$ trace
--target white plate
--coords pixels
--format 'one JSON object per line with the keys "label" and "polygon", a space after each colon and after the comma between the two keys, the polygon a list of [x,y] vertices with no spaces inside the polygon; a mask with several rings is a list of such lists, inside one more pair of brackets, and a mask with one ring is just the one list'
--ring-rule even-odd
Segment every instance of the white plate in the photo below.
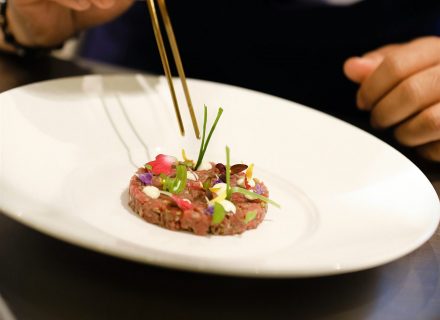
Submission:
{"label": "white plate", "polygon": [[129,180],[136,168],[158,153],[179,155],[182,147],[195,158],[200,144],[194,139],[187,111],[181,106],[187,130],[186,138],[180,138],[166,83],[163,78],[139,75],[105,76],[94,75],[39,83],[15,89],[0,95],[0,195],[0,209],[11,217],[47,234],[94,250],[137,261],[195,271],[223,274],[269,277],[293,277],[335,274],[373,267],[403,256],[418,247],[432,235],[439,221],[439,201],[434,189],[419,169],[394,149],[368,134],[343,122],[298,104],[264,94],[226,85],[193,80],[189,82],[197,115],[201,124],[203,104],[209,105],[211,122],[219,105],[225,110],[206,156],[207,160],[225,162],[225,144],[231,146],[233,162],[256,163],[255,174],[263,179],[270,189],[272,198],[282,204],[282,209],[270,207],[266,220],[256,229],[239,236],[216,236],[202,237],[182,232],[173,232],[147,223],[132,213],[127,206],[127,188]]}

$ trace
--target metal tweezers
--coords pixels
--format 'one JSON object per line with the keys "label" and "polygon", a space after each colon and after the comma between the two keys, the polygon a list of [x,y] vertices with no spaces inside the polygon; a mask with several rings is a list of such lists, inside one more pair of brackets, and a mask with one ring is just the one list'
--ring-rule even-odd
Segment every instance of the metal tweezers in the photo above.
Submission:
{"label": "metal tweezers", "polygon": [[[183,89],[187,103],[196,137],[200,140],[200,133],[194,111],[189,92],[183,67],[175,37],[166,6],[165,0],[157,0],[158,5],[169,42],[176,67]],[[185,131],[176,96],[173,84],[171,72],[169,63],[163,39],[155,6],[154,0],[146,0],[151,19],[156,40],[160,55],[161,60],[169,88],[180,130],[182,137],[185,133]]]}

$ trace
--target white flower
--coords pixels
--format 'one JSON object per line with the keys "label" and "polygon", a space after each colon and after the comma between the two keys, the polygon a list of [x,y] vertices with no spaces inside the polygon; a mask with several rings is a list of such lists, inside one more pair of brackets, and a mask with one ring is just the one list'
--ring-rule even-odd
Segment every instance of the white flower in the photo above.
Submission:
{"label": "white flower", "polygon": [[160,194],[160,190],[157,187],[153,186],[145,186],[142,190],[146,195],[153,199],[155,199],[159,198]]}
{"label": "white flower", "polygon": [[[237,184],[242,187],[245,187],[245,177],[241,177],[237,180]],[[253,188],[254,186],[255,188],[255,184],[256,184],[253,178],[251,178],[251,179],[247,181],[248,185]]]}
{"label": "white flower", "polygon": [[216,184],[210,188],[210,191],[214,193],[218,196],[224,193],[226,193],[227,184],[222,182]]}
{"label": "white flower", "polygon": [[236,212],[236,206],[230,201],[225,199],[218,202],[223,207],[226,212],[231,212],[235,214]]}
{"label": "white flower", "polygon": [[198,168],[198,170],[208,170],[212,169],[212,166],[210,162],[202,162]]}
{"label": "white flower", "polygon": [[199,177],[198,176],[195,172],[189,171],[187,171],[187,178],[188,180],[197,181]]}

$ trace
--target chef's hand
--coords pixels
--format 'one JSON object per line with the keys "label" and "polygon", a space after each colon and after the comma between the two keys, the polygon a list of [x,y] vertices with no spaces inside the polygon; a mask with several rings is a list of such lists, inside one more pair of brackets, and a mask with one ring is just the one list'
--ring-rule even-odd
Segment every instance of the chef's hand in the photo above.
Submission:
{"label": "chef's hand", "polygon": [[[20,44],[28,46],[51,46],[59,44],[79,31],[83,29],[103,23],[110,20],[120,14],[132,4],[134,0],[8,0],[7,18],[10,30]],[[8,46],[3,43],[3,47]]]}
{"label": "chef's hand", "polygon": [[347,77],[360,85],[357,96],[357,105],[361,110],[371,111],[371,125],[376,129],[394,128],[394,134],[398,142],[403,145],[416,148],[422,156],[434,161],[440,161],[440,37],[425,37],[403,44],[389,45],[368,53],[361,57],[353,57],[347,60],[344,65],[344,71]]}

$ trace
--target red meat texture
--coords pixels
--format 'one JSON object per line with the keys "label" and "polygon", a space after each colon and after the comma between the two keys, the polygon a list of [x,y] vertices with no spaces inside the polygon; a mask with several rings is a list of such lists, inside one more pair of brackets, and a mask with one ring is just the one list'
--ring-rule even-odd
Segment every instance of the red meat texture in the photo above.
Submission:
{"label": "red meat texture", "polygon": [[[217,224],[212,224],[212,215],[208,210],[208,200],[209,195],[205,189],[201,186],[206,180],[214,181],[219,178],[220,173],[217,168],[213,165],[212,169],[196,171],[195,172],[199,178],[197,182],[189,180],[183,192],[177,196],[182,199],[188,199],[192,204],[189,209],[180,208],[174,199],[162,193],[157,199],[150,198],[142,191],[145,186],[135,174],[131,179],[129,187],[129,205],[135,213],[148,222],[174,231],[181,230],[193,233],[197,235],[206,235],[210,234],[219,235],[231,235],[240,234],[247,230],[256,228],[264,219],[268,208],[267,203],[257,199],[251,200],[238,193],[233,193],[231,199],[236,207],[236,213],[227,212],[223,221]],[[236,186],[238,179],[244,176],[243,172],[231,175],[231,187]],[[266,187],[262,182],[255,179],[263,191],[262,195],[268,197],[269,193]],[[162,186],[159,176],[154,176],[152,184],[160,189]],[[251,211],[255,212],[255,218],[246,222],[246,215]],[[145,173],[146,169],[140,168],[137,173]]]}

